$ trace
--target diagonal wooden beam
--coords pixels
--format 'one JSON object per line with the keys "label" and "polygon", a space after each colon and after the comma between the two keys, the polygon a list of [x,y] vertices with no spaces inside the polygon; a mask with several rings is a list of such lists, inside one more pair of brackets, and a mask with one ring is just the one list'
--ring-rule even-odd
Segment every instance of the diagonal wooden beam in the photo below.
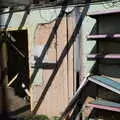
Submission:
{"label": "diagonal wooden beam", "polygon": [[16,79],[18,77],[19,73],[17,73],[8,84],[7,86],[9,87]]}
{"label": "diagonal wooden beam", "polygon": [[67,117],[65,116],[69,116],[68,115],[72,109],[73,109],[75,104],[79,98],[79,96],[81,92],[87,83],[88,81],[88,79],[87,79],[89,75],[89,72],[88,74],[81,83],[78,89],[70,101],[62,114],[60,118],[60,120],[62,120]]}
{"label": "diagonal wooden beam", "polygon": [[9,40],[5,40],[8,42],[6,43],[10,43],[9,44],[21,57],[25,58],[25,56],[13,43]]}

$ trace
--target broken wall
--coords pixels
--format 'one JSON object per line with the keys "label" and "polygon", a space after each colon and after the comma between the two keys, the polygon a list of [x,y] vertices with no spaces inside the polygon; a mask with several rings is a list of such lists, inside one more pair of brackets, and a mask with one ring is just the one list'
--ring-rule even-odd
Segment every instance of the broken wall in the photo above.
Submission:
{"label": "broken wall", "polygon": [[[72,96],[74,91],[74,87],[76,86],[75,77],[76,76],[75,72],[80,71],[80,67],[84,67],[83,74],[82,72],[84,78],[89,72],[90,74],[94,66],[96,61],[88,61],[87,56],[91,51],[97,49],[95,48],[96,42],[94,41],[87,41],[87,35],[91,33],[97,21],[87,16],[85,16],[84,20],[80,29],[80,42],[82,39],[82,46],[83,50],[82,55],[83,64],[77,68],[76,55],[76,42],[74,42],[68,52],[68,45],[71,36],[74,31],[75,25],[77,25],[76,17],[74,11],[73,7],[70,11],[70,15],[69,12],[58,19],[56,18],[60,15],[61,8],[49,8],[37,9],[25,11],[9,13],[9,8],[4,11],[5,13],[0,15],[1,19],[1,29],[7,28],[8,31],[22,29],[28,29],[28,43],[29,57],[29,61],[30,79],[32,76],[33,83],[31,89],[31,110],[40,114],[47,114],[51,116],[60,115],[63,111],[68,102]],[[108,4],[95,4],[89,6],[88,12],[104,10],[109,9],[115,9],[119,8],[119,6],[111,8],[112,7],[108,8]],[[34,110],[36,103],[39,107]],[[41,98],[39,104],[38,102],[38,98]],[[44,90],[44,95],[43,93]]]}

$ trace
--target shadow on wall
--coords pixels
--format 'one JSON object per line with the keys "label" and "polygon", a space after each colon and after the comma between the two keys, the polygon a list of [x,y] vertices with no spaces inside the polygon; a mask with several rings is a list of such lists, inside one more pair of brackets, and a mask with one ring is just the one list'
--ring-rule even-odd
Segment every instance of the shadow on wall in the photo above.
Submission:
{"label": "shadow on wall", "polygon": [[[53,72],[50,77],[42,93],[42,94],[39,99],[38,102],[33,111],[33,114],[35,114],[38,110],[48,91],[51,86],[54,79],[64,59],[67,54],[75,41],[76,37],[80,30],[82,23],[87,12],[89,8],[89,3],[90,1],[89,0],[86,2],[88,2],[84,9],[83,9],[82,13],[79,18],[78,22],[77,22],[73,33],[72,34],[72,35],[68,41],[68,42],[64,48],[61,54],[61,55],[58,60],[54,69],[53,68]],[[54,38],[55,33],[56,35],[57,29],[58,29],[66,10],[68,1],[66,3],[66,0],[63,4],[63,6],[59,15],[56,21],[52,31],[46,44],[42,52],[40,57],[39,58],[36,62],[35,66],[37,67],[34,71],[31,78],[31,85],[37,73],[39,68],[38,69],[39,64],[42,64],[44,58]],[[23,29],[22,28],[25,23],[27,17],[29,13],[29,7],[27,7],[22,20],[21,25],[20,23],[19,29]],[[7,22],[5,26],[5,30],[3,31],[6,31],[11,19],[13,15],[13,12],[9,12],[11,13],[9,14]],[[3,82],[4,78],[4,75],[6,75],[6,70],[4,70],[3,78],[1,79]],[[4,102],[8,102],[5,100],[4,98]],[[2,112],[6,114],[7,114],[7,112]],[[5,93],[3,93],[4,95],[5,97]],[[12,7],[11,9],[13,9]],[[8,115],[4,115],[6,116]]]}
{"label": "shadow on wall", "polygon": [[[68,39],[68,43],[65,46],[56,64],[56,67],[54,68],[52,73],[43,91],[42,92],[42,93],[33,111],[33,114],[35,114],[38,110],[42,103],[49,89],[50,88],[55,77],[64,59],[67,54],[75,41],[76,37],[79,32],[81,28],[81,26],[85,16],[86,15],[89,8],[89,0],[88,3],[84,8],[81,15],[80,16],[78,22],[77,22],[74,30],[69,40]],[[51,44],[53,40],[54,36],[55,35],[58,28],[65,13],[65,10],[67,6],[67,3],[66,6],[62,7],[62,8],[57,20],[56,21],[52,31],[46,44],[41,54],[41,55],[38,60],[35,65],[36,67],[40,65],[38,64],[42,64],[42,63],[47,51]],[[38,68],[36,68],[33,73],[31,79],[32,81],[30,82],[33,82],[36,75],[38,71]]]}

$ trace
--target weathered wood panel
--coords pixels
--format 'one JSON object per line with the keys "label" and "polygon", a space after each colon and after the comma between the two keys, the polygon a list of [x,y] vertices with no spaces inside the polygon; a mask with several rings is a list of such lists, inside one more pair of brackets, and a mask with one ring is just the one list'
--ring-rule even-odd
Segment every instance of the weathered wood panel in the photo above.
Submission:
{"label": "weathered wood panel", "polygon": [[[68,91],[68,95],[69,101],[73,95],[73,93],[74,91],[72,90],[76,89],[74,84],[76,84],[76,79],[75,81],[76,75],[75,77],[76,73],[74,70],[74,48],[75,44],[73,45],[72,46],[69,52],[68,51],[68,56],[66,57],[68,57],[67,61],[68,59],[67,63],[68,62],[67,66],[68,64],[68,88],[69,86]],[[67,21],[69,22],[67,22],[68,28],[68,43],[70,39],[70,38],[72,35],[75,27],[74,20],[73,16],[71,15],[66,16],[68,17]]]}
{"label": "weathered wood panel", "polygon": [[[42,25],[38,25],[35,35],[35,45],[39,45],[48,47],[48,49],[45,55],[44,59],[41,64],[46,63],[52,66],[51,68],[47,67],[43,68],[44,69],[40,68],[41,71],[42,69],[42,74],[38,79],[42,80],[42,84],[38,85],[34,85],[34,81],[32,87],[32,96],[31,100],[32,106],[32,111],[34,111],[34,109],[37,103],[39,98],[43,99],[37,111],[37,114],[46,114],[49,116],[59,116],[63,111],[69,100],[72,97],[73,93],[73,77],[74,79],[73,73],[74,75],[73,66],[73,48],[71,48],[68,54],[65,50],[66,56],[62,58],[61,56],[64,54],[63,51],[71,35],[72,35],[73,29],[72,24],[73,26],[73,18],[68,18],[69,25],[68,28],[68,32],[67,30],[66,17],[64,17],[61,22],[57,30],[56,34],[52,35],[51,34],[53,30],[53,28],[55,29],[54,24],[55,26],[55,21],[51,23]],[[45,87],[46,89],[46,85],[49,87],[45,95],[45,97],[42,96],[44,89]],[[59,64],[61,64],[57,71],[56,67],[55,65],[59,66]],[[49,41],[50,45],[49,47],[48,41]],[[44,49],[44,47],[42,51],[43,53]],[[48,83],[52,85],[49,86]],[[68,38],[67,36],[68,34]],[[61,57],[61,61],[60,59]]]}

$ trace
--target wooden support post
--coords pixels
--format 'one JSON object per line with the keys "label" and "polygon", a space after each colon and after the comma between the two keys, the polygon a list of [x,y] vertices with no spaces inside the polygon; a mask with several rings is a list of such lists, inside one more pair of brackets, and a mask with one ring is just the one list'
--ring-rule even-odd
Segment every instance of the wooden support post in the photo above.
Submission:
{"label": "wooden support post", "polygon": [[18,77],[19,73],[17,73],[8,84],[7,86],[9,87],[16,79]]}
{"label": "wooden support post", "polygon": [[2,109],[2,114],[5,116],[7,116],[8,110],[8,105],[7,101],[8,103],[7,98],[7,86],[8,82],[7,67],[7,46],[5,42],[2,43],[1,51],[2,55],[1,60],[2,58],[1,62],[2,62],[1,68],[2,72],[1,83],[1,95],[2,93],[1,101],[2,107],[1,105]]}
{"label": "wooden support post", "polygon": [[[2,45],[2,71],[5,71],[3,72],[7,73],[7,58],[8,60],[7,55],[7,46],[5,42],[3,42]],[[5,74],[4,78],[3,82],[2,80],[3,85],[7,86],[8,82],[8,76],[9,75]]]}

